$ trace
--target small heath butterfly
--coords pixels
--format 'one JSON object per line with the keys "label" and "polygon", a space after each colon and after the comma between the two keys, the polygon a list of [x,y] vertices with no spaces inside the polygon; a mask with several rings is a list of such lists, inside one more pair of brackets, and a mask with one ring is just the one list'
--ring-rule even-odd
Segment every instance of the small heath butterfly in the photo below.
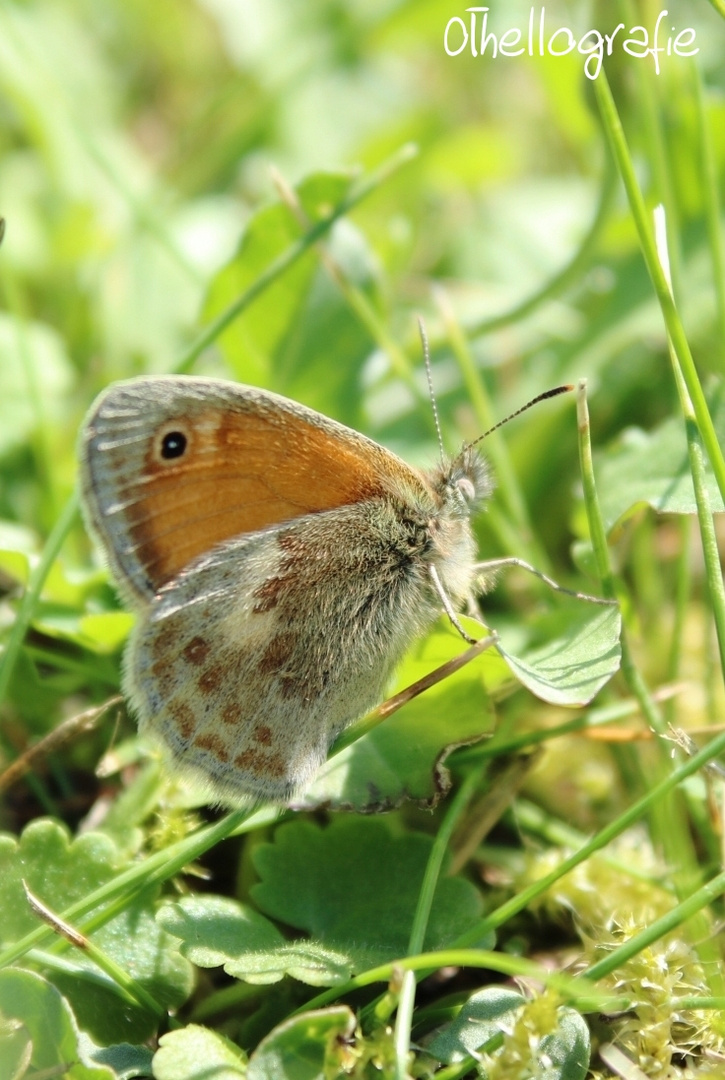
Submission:
{"label": "small heath butterfly", "polygon": [[229,805],[250,800],[284,802],[311,780],[339,732],[380,702],[393,671],[414,639],[425,633],[444,609],[452,618],[469,597],[480,574],[470,517],[493,490],[485,460],[472,445],[429,471],[415,469],[370,439],[302,405],[262,389],[198,377],[142,377],[113,385],[96,400],[85,421],[80,444],[83,501],[88,523],[103,548],[122,595],[139,616],[126,650],[123,686],[143,733],[157,736],[180,771],[201,782],[210,798]]}

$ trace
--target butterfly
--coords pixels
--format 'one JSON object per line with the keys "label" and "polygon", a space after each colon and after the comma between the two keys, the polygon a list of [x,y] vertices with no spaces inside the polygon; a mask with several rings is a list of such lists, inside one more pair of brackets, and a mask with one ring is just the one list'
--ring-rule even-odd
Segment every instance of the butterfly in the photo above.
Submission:
{"label": "butterfly", "polygon": [[285,802],[310,783],[338,734],[382,700],[393,671],[414,640],[424,634],[444,610],[453,618],[471,594],[479,573],[471,518],[493,491],[485,458],[472,445],[428,470],[416,469],[371,439],[292,400],[258,388],[197,376],[142,377],[111,385],[94,403],[83,425],[80,442],[82,499],[88,525],[105,553],[121,596],[138,614],[124,659],[123,687],[143,734],[155,737],[168,752],[173,769],[201,784],[211,800],[232,805],[252,801]]}

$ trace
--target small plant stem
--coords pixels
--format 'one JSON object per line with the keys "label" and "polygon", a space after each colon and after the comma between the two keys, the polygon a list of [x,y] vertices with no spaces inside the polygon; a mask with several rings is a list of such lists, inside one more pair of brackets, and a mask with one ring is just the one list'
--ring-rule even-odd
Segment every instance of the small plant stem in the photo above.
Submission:
{"label": "small plant stem", "polygon": [[325,217],[313,225],[306,234],[293,243],[267,267],[246,290],[201,333],[181,358],[176,366],[177,372],[188,372],[196,360],[243,311],[329,230],[336,221],[347,214],[385,182],[391,175],[415,156],[417,149],[411,144],[406,144],[378,168],[352,186],[347,196]]}
{"label": "small plant stem", "polygon": [[624,184],[646,265],[660,305],[667,330],[692,402],[697,424],[721,494],[725,501],[725,463],[699,377],[679,315],[658,257],[643,196],[639,187],[620,119],[603,69],[593,84],[604,127]]}
{"label": "small plant stem", "polygon": [[[48,906],[32,893],[25,882],[23,882],[26,898],[33,912],[65,941],[77,948],[94,962],[109,978],[114,989],[125,1001],[148,1010],[157,1017],[163,1017],[167,1012],[161,1004],[104,951],[51,910]],[[46,967],[57,968],[59,964],[58,958],[47,954],[42,954],[42,962]],[[37,952],[33,959],[41,959]],[[65,970],[65,965],[61,965],[61,970]]]}
{"label": "small plant stem", "polygon": [[[451,802],[435,838],[427,863],[417,903],[408,946],[408,955],[413,956],[422,952],[435,891],[452,835],[466,808],[478,788],[484,771],[484,766],[469,772]],[[416,985],[416,977],[413,971],[405,971],[400,993],[394,1035],[396,1058],[395,1074],[396,1080],[405,1080],[408,1076],[408,1061]]]}
{"label": "small plant stem", "polygon": [[[89,922],[80,926],[80,932],[86,933],[109,920],[117,911],[127,906],[130,897],[172,877],[210,848],[239,829],[256,827],[260,822],[260,815],[263,820],[276,818],[278,810],[261,810],[252,821],[252,811],[248,809],[233,811],[221,819],[146,859],[141,864],[135,864],[66,909],[59,915],[63,920],[73,923],[101,906],[115,901],[119,906],[114,909],[105,908]],[[52,936],[53,931],[46,925],[35,929],[0,953],[0,967],[8,965]]]}
{"label": "small plant stem", "polygon": [[692,68],[695,93],[696,114],[701,156],[701,178],[710,250],[712,261],[712,275],[715,289],[719,335],[719,365],[721,372],[725,370],[725,256],[723,246],[717,165],[711,130],[707,116],[701,75],[698,65],[693,64]]}
{"label": "small plant stem", "polygon": [[[510,522],[508,527],[500,520],[501,514],[490,522],[507,550],[519,550],[525,559],[545,570],[549,569],[549,561],[545,551],[538,542],[532,528],[525,500],[505,442],[498,433],[493,433],[486,447]],[[444,290],[438,286],[434,291],[433,296],[442,319],[481,431],[486,431],[494,426],[498,418],[494,415],[489,396],[479,371],[474,363],[466,336],[456,318]]]}
{"label": "small plant stem", "polygon": [[[663,916],[658,919],[582,973],[589,981],[594,982],[612,973],[634,956],[700,913],[710,904],[725,893],[725,872],[721,872]],[[718,970],[715,977],[718,984],[717,992],[720,996],[725,988],[722,973]]]}
{"label": "small plant stem", "polygon": [[401,967],[406,971],[426,973],[450,966],[488,969],[512,976],[530,977],[559,992],[564,999],[575,1001],[585,1000],[588,1007],[612,1007],[615,1003],[619,1008],[625,1004],[622,998],[611,994],[599,993],[595,987],[583,988],[583,978],[551,971],[534,962],[521,957],[488,950],[453,946],[439,951],[400,958],[363,972],[344,983],[324,991],[295,1010],[291,1016],[321,1008],[358,989],[390,980]]}
{"label": "small plant stem", "polygon": [[[673,373],[685,424],[689,460],[703,550],[706,575],[718,640],[721,669],[725,681],[725,594],[713,514],[707,491],[704,456],[693,403],[683,371],[668,328],[668,342]],[[669,268],[665,229],[661,212],[656,212],[656,231],[658,242],[657,250],[664,278],[669,284]]]}
{"label": "small plant stem", "polygon": [[31,574],[14,623],[10,632],[5,650],[0,661],[0,703],[5,699],[15,663],[38,602],[46,578],[76,518],[79,498],[76,490],[70,497],[55,524],[44,547],[40,560]]}
{"label": "small plant stem", "polygon": [[[682,649],[692,581],[691,565],[692,537],[691,518],[683,514],[678,523],[680,541],[675,580],[676,584],[675,589],[674,618],[669,653],[667,661],[666,676],[669,681],[675,681],[679,675],[682,657]],[[664,713],[668,723],[673,723],[676,715],[676,702],[673,697],[665,707]]]}
{"label": "small plant stem", "polygon": [[606,599],[616,599],[614,577],[610,562],[606,534],[597,494],[593,466],[589,416],[586,392],[586,380],[580,380],[577,390],[577,412],[579,443],[580,466],[585,506],[597,572],[602,584],[602,590]]}
{"label": "small plant stem", "polygon": [[[589,418],[586,394],[586,382],[581,380],[577,401],[580,461],[585,506],[598,574],[601,580],[604,596],[611,599],[615,597],[614,577],[610,562],[605,529],[597,495],[593,467]],[[637,700],[650,727],[660,735],[664,732],[665,726],[659,709],[635,664],[623,625],[621,637],[622,661],[622,673],[631,691]]]}
{"label": "small plant stem", "polygon": [[592,854],[599,851],[650,811],[651,807],[678,787],[688,777],[706,766],[710,760],[725,752],[725,732],[715,737],[698,752],[665,777],[617,818],[593,837],[577,851],[567,858],[554,870],[526,888],[489,914],[456,941],[456,946],[464,946],[479,940],[489,932],[504,924],[544,893],[562,877],[588,859]]}

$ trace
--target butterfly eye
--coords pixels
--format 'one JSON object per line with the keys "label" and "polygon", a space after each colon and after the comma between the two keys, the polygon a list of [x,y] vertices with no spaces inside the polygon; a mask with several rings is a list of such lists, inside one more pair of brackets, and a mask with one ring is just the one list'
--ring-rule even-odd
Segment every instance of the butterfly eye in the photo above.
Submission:
{"label": "butterfly eye", "polygon": [[187,445],[187,437],[181,431],[171,431],[165,434],[161,442],[161,457],[165,460],[169,460],[181,457],[185,452]]}
{"label": "butterfly eye", "polygon": [[476,493],[474,485],[468,477],[460,477],[457,481],[457,486],[463,497],[466,502],[473,502],[476,496]]}

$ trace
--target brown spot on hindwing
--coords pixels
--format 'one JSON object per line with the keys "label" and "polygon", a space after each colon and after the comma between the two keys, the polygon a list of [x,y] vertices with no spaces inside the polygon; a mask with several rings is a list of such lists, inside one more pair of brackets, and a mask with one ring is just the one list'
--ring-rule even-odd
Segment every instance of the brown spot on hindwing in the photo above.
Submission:
{"label": "brown spot on hindwing", "polygon": [[261,758],[259,751],[254,748],[248,748],[234,758],[234,764],[243,769],[253,772],[258,772],[259,762]]}
{"label": "brown spot on hindwing", "polygon": [[229,725],[239,725],[243,720],[243,711],[240,705],[235,702],[230,702],[223,707],[220,714],[220,717],[223,723]]}
{"label": "brown spot on hindwing", "polygon": [[286,771],[285,762],[281,754],[275,752],[268,755],[264,758],[264,770],[270,775],[276,778],[284,776]]}
{"label": "brown spot on hindwing", "polygon": [[200,691],[205,694],[213,694],[219,692],[224,686],[225,681],[229,679],[231,675],[231,666],[228,661],[211,664],[202,671],[197,680],[197,685]]}
{"label": "brown spot on hindwing", "polygon": [[169,697],[173,692],[177,683],[177,677],[176,666],[173,656],[160,659],[154,662],[151,668],[151,674],[158,684],[160,694],[164,697]]}
{"label": "brown spot on hindwing", "polygon": [[276,674],[287,664],[297,641],[297,634],[287,632],[278,634],[269,642],[257,666],[257,670],[261,676]]}
{"label": "brown spot on hindwing", "polygon": [[188,663],[197,666],[201,666],[206,660],[211,650],[209,645],[201,636],[195,636],[185,647],[181,653],[182,658]]}
{"label": "brown spot on hindwing", "polygon": [[270,745],[272,741],[272,729],[266,725],[260,723],[255,726],[253,732],[253,738],[259,743],[266,746]]}
{"label": "brown spot on hindwing", "polygon": [[211,733],[206,732],[196,737],[193,742],[194,746],[209,753],[222,763],[227,763],[230,757],[229,753],[222,739]]}
{"label": "brown spot on hindwing", "polygon": [[240,768],[248,771],[262,778],[266,776],[278,779],[284,776],[286,771],[285,762],[283,756],[276,752],[264,754],[252,747],[244,751],[234,759],[234,764]]}
{"label": "brown spot on hindwing", "polygon": [[168,701],[167,710],[172,721],[178,733],[183,741],[189,741],[192,737],[196,729],[196,723],[194,713],[190,706],[186,703],[174,698]]}

